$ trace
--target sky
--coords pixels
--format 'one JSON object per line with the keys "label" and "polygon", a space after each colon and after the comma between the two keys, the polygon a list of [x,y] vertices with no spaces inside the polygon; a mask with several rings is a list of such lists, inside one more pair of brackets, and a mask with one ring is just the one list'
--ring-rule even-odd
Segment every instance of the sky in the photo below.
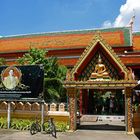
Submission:
{"label": "sky", "polygon": [[140,31],[140,0],[0,0],[0,36],[5,36],[23,34],[37,33],[46,32],[58,31],[73,30],[89,29],[102,28],[120,27],[127,26],[130,22],[132,17],[135,16],[133,27],[133,31]]}

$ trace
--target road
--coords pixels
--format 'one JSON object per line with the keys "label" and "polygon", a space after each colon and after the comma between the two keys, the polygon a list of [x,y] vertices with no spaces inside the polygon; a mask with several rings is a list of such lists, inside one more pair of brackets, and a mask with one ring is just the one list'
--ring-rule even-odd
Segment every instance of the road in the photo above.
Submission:
{"label": "road", "polygon": [[78,130],[74,132],[69,132],[57,133],[57,138],[53,138],[51,135],[43,133],[39,133],[35,135],[30,135],[29,131],[19,131],[11,130],[6,130],[0,129],[0,140],[56,140],[54,139],[61,140],[140,140],[134,135],[128,135],[123,131],[105,131],[85,130]]}

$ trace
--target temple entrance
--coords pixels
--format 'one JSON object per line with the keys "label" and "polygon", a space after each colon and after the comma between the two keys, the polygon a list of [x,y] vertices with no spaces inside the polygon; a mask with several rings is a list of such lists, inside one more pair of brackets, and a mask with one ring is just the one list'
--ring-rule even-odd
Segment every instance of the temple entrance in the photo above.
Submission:
{"label": "temple entrance", "polygon": [[83,94],[82,103],[82,114],[97,115],[125,115],[125,98],[123,92],[122,94],[122,90],[100,90],[96,89],[96,90],[89,89],[86,94],[88,95]]}
{"label": "temple entrance", "polygon": [[[67,72],[66,80],[63,84],[66,89],[67,87],[67,93],[69,100],[70,122],[70,130],[77,130],[77,115],[79,115],[78,118],[80,118],[80,126],[82,121],[87,123],[92,124],[91,121],[99,126],[97,123],[101,123],[104,127],[106,125],[112,126],[112,121],[116,126],[115,122],[119,122],[124,125],[123,127],[128,133],[132,133],[132,104],[131,100],[132,96],[132,89],[137,83],[134,78],[133,73],[131,68],[127,68],[121,61],[117,55],[111,47],[105,42],[98,32],[95,37],[87,47],[81,56],[72,70]],[[79,107],[80,108],[76,107],[78,102]],[[79,99],[77,99],[79,93]],[[125,124],[123,123],[125,119]],[[124,93],[121,91],[124,90]]]}
{"label": "temple entrance", "polygon": [[81,115],[79,128],[82,129],[86,129],[101,130],[105,129],[106,130],[125,130],[125,96],[123,90],[119,89],[107,90],[103,89],[102,90],[98,89],[89,89],[87,90],[83,90],[82,98],[80,98],[82,103],[79,103],[79,110],[81,110]]}

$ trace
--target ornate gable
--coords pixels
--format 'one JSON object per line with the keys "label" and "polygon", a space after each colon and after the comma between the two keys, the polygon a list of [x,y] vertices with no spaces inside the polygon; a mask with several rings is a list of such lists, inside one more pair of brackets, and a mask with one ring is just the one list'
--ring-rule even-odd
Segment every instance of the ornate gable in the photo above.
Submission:
{"label": "ornate gable", "polygon": [[122,63],[120,59],[114,51],[111,46],[108,45],[102,37],[98,31],[95,36],[89,45],[84,51],[80,58],[79,59],[77,63],[74,67],[71,72],[71,76],[73,80],[84,81],[85,81],[89,80],[92,74],[95,70],[95,68],[98,62],[99,57],[99,55],[102,60],[102,66],[103,64],[106,68],[107,73],[109,74],[110,80],[122,80],[126,79],[127,76],[129,71],[128,70],[124,64]]}

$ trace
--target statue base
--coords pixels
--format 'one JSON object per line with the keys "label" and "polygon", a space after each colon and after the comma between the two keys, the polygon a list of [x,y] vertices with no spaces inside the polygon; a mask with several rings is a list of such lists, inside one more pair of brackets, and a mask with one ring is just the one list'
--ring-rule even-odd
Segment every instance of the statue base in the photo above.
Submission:
{"label": "statue base", "polygon": [[110,81],[110,78],[108,77],[104,78],[91,78],[87,81]]}

